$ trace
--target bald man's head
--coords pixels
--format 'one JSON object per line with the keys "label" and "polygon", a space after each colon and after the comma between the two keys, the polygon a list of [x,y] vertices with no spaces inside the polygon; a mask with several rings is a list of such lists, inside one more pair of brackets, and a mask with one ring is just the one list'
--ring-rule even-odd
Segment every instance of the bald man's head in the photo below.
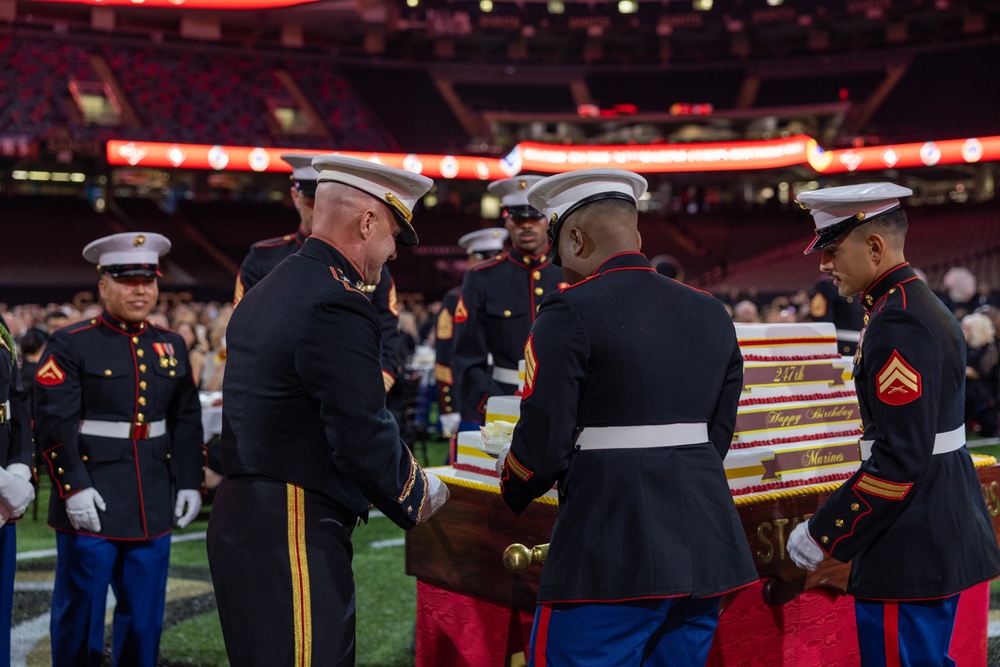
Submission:
{"label": "bald man's head", "polygon": [[635,205],[626,200],[610,198],[600,200],[586,205],[572,213],[559,227],[558,233],[559,253],[565,276],[569,282],[578,282],[595,271],[608,257],[624,252],[634,252],[640,249],[640,240],[637,227],[638,217]]}
{"label": "bald man's head", "polygon": [[400,231],[399,221],[386,203],[369,194],[351,186],[335,182],[320,182],[315,199],[312,234],[333,244],[357,266],[367,284],[377,284],[384,263],[396,257],[396,238]]}

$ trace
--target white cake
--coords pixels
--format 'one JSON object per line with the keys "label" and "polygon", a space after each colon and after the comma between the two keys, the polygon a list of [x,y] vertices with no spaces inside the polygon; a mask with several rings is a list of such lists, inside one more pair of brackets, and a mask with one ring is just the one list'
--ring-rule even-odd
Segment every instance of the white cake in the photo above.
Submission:
{"label": "white cake", "polygon": [[[826,323],[805,323],[801,324],[736,325],[737,336],[744,359],[744,386],[737,413],[736,432],[724,465],[733,496],[845,480],[856,470],[860,462],[858,444],[861,433],[860,415],[851,373],[851,359],[839,356],[834,326]],[[453,466],[455,477],[496,486],[495,459],[485,452],[479,431],[458,434],[456,461]],[[487,400],[487,423],[502,421],[515,423],[519,420],[520,398],[516,396],[495,396]]]}
{"label": "white cake", "polygon": [[860,464],[858,441],[861,434],[861,420],[851,373],[851,359],[839,356],[834,325],[827,323],[736,325],[737,335],[744,360],[744,386],[739,405],[733,443],[725,461],[726,474],[734,495],[773,490],[847,479]]}

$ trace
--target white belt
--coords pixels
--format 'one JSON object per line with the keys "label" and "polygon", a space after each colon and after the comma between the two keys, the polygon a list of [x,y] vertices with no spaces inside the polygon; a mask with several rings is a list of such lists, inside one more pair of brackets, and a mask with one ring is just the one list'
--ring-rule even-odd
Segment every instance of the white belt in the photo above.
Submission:
{"label": "white belt", "polygon": [[162,436],[166,434],[166,419],[148,423],[117,422],[93,420],[81,420],[79,431],[82,434],[102,437],[128,439],[148,439]]}
{"label": "white belt", "polygon": [[[966,444],[965,427],[963,423],[961,426],[949,432],[936,434],[934,441],[933,455],[939,455],[955,451],[959,449]],[[864,461],[870,457],[874,440],[859,440],[861,460]]]}
{"label": "white belt", "polygon": [[0,424],[4,424],[10,419],[11,415],[11,411],[10,404],[9,400],[3,402],[0,406]]}
{"label": "white belt", "polygon": [[499,382],[507,384],[518,385],[521,380],[519,371],[495,366],[492,372],[492,377]]}
{"label": "white belt", "polygon": [[674,423],[672,424],[599,427],[584,427],[575,444],[577,450],[620,449],[672,447],[709,442],[707,424],[703,423]]}
{"label": "white belt", "polygon": [[858,331],[841,329],[836,329],[836,338],[839,340],[843,340],[853,342],[859,342],[860,338],[860,332]]}

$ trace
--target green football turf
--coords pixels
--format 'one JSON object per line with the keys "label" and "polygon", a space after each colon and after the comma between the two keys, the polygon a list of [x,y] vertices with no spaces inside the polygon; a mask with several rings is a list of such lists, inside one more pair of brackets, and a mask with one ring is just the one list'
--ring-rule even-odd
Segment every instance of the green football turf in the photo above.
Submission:
{"label": "green football turf", "polygon": [[[402,539],[406,533],[386,518],[374,518],[366,525],[362,525],[354,531],[354,568],[357,587],[357,663],[359,667],[408,667],[414,664],[413,649],[415,622],[415,580],[404,573],[404,545],[390,542],[388,546],[376,547],[376,543]],[[222,639],[218,616],[210,593],[196,592],[179,602],[168,604],[161,647],[161,664],[181,667],[224,667],[228,664]],[[171,552],[171,577],[175,580],[190,580],[206,589],[210,582],[204,539],[174,543]],[[31,509],[18,526],[18,552],[55,549],[54,532],[44,524],[49,485],[45,483],[39,495],[41,504],[37,520],[33,519]],[[49,557],[19,564],[19,571],[31,574],[53,567],[55,558]],[[443,443],[431,443],[428,453],[431,466],[443,462],[445,447]],[[204,533],[207,523],[204,512],[201,518],[176,535]],[[974,448],[973,453],[1000,457],[1000,444]],[[1000,582],[992,582],[994,600],[1000,595]]]}
{"label": "green football turf", "polygon": [[[353,534],[355,579],[357,587],[357,666],[362,667],[408,667],[414,664],[413,648],[415,625],[415,579],[406,575],[404,568],[404,531],[384,517],[376,517],[356,528]],[[171,580],[192,588],[180,592],[181,599],[169,602],[165,614],[165,630],[161,641],[160,664],[190,667],[224,667],[228,665],[217,612],[209,590],[210,578],[204,539],[198,537],[192,540],[173,543],[171,550]],[[37,520],[31,507],[18,526],[17,536],[19,553],[55,549],[54,531],[45,524],[50,482],[44,476],[38,499]],[[55,563],[54,555],[18,563],[21,578],[44,576],[52,571]],[[446,444],[432,441],[427,448],[428,465],[440,465],[444,460]],[[183,530],[174,531],[175,536],[203,534],[207,526],[207,511],[203,511],[202,516]]]}

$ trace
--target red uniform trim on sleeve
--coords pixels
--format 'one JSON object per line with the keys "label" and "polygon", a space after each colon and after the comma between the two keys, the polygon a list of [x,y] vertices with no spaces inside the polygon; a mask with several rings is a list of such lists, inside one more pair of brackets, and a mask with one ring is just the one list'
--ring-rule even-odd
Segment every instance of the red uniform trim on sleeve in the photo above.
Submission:
{"label": "red uniform trim on sleeve", "polygon": [[515,458],[512,452],[508,452],[505,464],[506,469],[519,478],[521,481],[526,482],[533,476],[533,472],[526,467]]}

